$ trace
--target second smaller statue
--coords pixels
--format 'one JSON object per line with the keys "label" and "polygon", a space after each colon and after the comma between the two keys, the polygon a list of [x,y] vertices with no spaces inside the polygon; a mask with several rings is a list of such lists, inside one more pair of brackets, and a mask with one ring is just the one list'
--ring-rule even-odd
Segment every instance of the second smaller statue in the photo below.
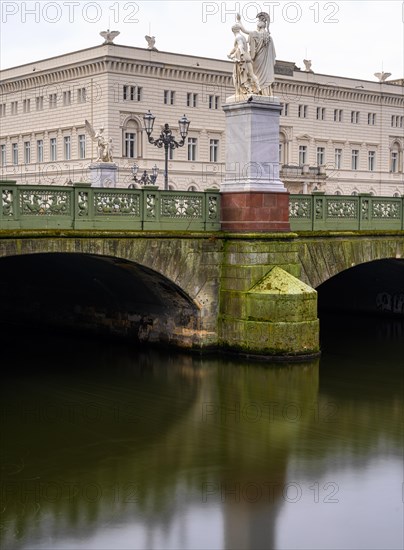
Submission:
{"label": "second smaller statue", "polygon": [[[239,13],[237,16],[237,22],[232,28],[235,38],[234,46],[228,57],[234,61],[233,80],[237,99],[240,100],[246,99],[249,94],[254,94],[266,96],[273,96],[274,69],[276,56],[274,44],[269,31],[269,25],[270,19],[269,14],[262,12],[257,15],[257,30],[253,31],[247,31],[241,23],[241,19]],[[249,39],[247,45],[247,40],[241,33],[248,35]]]}

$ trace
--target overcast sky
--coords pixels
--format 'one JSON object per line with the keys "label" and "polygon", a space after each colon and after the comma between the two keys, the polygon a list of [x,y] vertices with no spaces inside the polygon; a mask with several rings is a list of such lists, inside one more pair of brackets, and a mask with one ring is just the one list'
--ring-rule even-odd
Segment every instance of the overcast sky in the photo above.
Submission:
{"label": "overcast sky", "polygon": [[278,59],[293,61],[304,70],[303,59],[312,59],[312,70],[318,73],[350,77],[375,81],[374,73],[383,70],[392,73],[391,79],[404,77],[404,2],[400,0],[351,0],[323,1],[307,0],[295,2],[286,0],[251,2],[247,1],[223,2],[191,0],[183,1],[70,0],[22,1],[2,0],[0,5],[1,13],[1,69],[101,44],[103,40],[98,33],[109,28],[121,33],[114,41],[119,44],[141,47],[147,47],[144,36],[150,34],[156,37],[156,46],[159,50],[225,59],[232,46],[231,27],[235,20],[235,14],[238,10],[247,29],[255,29],[255,16],[258,11],[265,11],[271,14],[271,31]]}

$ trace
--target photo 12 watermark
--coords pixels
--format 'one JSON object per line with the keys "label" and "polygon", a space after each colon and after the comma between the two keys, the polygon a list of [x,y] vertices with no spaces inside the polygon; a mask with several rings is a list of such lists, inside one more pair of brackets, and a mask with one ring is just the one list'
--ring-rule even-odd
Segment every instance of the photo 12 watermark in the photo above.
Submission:
{"label": "photo 12 watermark", "polygon": [[2,482],[0,486],[0,493],[3,506],[17,506],[30,504],[39,505],[62,503],[68,503],[70,504],[79,502],[94,503],[104,502],[108,504],[126,504],[137,503],[139,500],[139,483],[135,481],[129,481],[113,484],[102,484],[97,482],[69,481],[65,480],[57,481],[47,481],[36,479],[34,480],[25,480],[21,481],[9,480]]}
{"label": "photo 12 watermark", "polygon": [[311,421],[317,423],[328,423],[337,421],[338,411],[337,403],[331,402],[304,404],[293,402],[286,402],[268,401],[266,402],[246,402],[242,403],[236,402],[232,404],[223,404],[215,402],[203,402],[201,410],[201,416],[202,422],[224,425],[239,424],[243,423],[247,424],[266,423],[270,424],[276,422],[295,423],[305,421]]}
{"label": "photo 12 watermark", "polygon": [[24,2],[10,1],[2,1],[0,5],[1,22],[4,24],[17,21],[24,24],[29,22],[54,24],[59,22],[70,23],[76,23],[80,21],[92,24],[99,23],[103,18],[107,18],[111,24],[136,24],[140,22],[139,16],[140,12],[140,3],[128,1],[124,2],[66,1],[61,2],[51,1],[28,1]]}
{"label": "photo 12 watermark", "polygon": [[54,402],[50,401],[46,402],[27,403],[22,401],[14,403],[10,408],[3,405],[0,409],[0,423],[4,425],[12,419],[25,425],[40,424],[47,424],[67,423],[75,425],[94,425],[98,423],[110,422],[120,424],[131,423],[129,424],[139,423],[141,419],[139,408],[136,402],[115,402],[107,405],[93,401],[93,402]]}
{"label": "photo 12 watermark", "polygon": [[218,501],[225,503],[273,503],[280,500],[289,503],[293,504],[304,501],[310,501],[315,503],[336,504],[340,502],[337,496],[340,491],[339,485],[335,482],[317,482],[307,483],[289,482],[284,484],[270,481],[266,482],[235,482],[227,481],[218,483],[206,482],[202,484],[201,493],[203,503]]}
{"label": "photo 12 watermark", "polygon": [[222,23],[227,23],[234,22],[239,13],[241,18],[248,23],[254,23],[258,13],[265,12],[269,14],[271,23],[281,20],[293,24],[301,21],[331,24],[339,23],[338,15],[340,8],[338,2],[276,2],[202,2],[201,8],[202,12],[202,22],[206,23],[214,18]]}

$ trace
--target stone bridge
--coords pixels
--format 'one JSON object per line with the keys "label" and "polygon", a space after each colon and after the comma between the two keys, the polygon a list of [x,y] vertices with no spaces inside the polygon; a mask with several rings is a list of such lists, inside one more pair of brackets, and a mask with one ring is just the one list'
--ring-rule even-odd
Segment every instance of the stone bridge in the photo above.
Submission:
{"label": "stone bridge", "polygon": [[228,234],[216,231],[161,231],[35,230],[7,229],[0,232],[0,321],[28,326],[61,327],[129,337],[135,341],[167,344],[200,351],[218,349],[254,355],[280,357],[307,356],[319,353],[319,322],[317,316],[317,294],[315,288],[336,275],[355,266],[384,259],[402,260],[404,256],[404,235],[402,230],[316,232],[257,234]]}

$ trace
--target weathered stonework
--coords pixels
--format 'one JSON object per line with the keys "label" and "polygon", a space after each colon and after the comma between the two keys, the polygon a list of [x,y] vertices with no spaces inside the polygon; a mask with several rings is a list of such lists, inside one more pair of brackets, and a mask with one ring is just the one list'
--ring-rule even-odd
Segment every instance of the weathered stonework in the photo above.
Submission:
{"label": "weathered stonework", "polygon": [[292,236],[284,239],[262,240],[245,239],[227,242],[224,253],[222,282],[220,296],[220,318],[219,333],[220,343],[223,348],[254,355],[288,356],[319,353],[319,331],[317,315],[317,295],[315,291],[297,279],[300,274],[300,268],[297,261],[297,247]]}
{"label": "weathered stonework", "polygon": [[[54,253],[91,256],[109,266],[110,288],[114,291],[121,280],[134,289],[141,283],[158,296],[154,311],[143,310],[140,316],[127,307],[126,298],[130,299],[130,293],[120,292],[123,308],[98,303],[95,307],[83,307],[77,311],[85,329],[96,323],[102,332],[132,336],[135,332],[142,341],[159,342],[199,351],[220,349],[252,355],[290,358],[318,353],[319,324],[317,318],[317,295],[313,288],[342,271],[359,264],[385,258],[404,258],[404,235],[403,231],[391,232],[314,234],[310,236],[292,233],[227,235],[223,233],[106,231],[9,230],[0,232],[0,262],[6,257]],[[21,262],[22,286],[30,281],[30,273],[25,271]],[[27,292],[28,304],[39,296],[38,289],[33,287],[32,293]],[[79,277],[76,281],[78,291],[83,292]],[[51,302],[56,297],[49,291],[46,295]],[[0,279],[5,270],[3,263],[0,267]],[[113,272],[114,266],[117,270],[116,280]],[[4,286],[3,297],[9,289]],[[57,280],[53,288],[58,291]],[[54,281],[50,272],[49,281]]]}

